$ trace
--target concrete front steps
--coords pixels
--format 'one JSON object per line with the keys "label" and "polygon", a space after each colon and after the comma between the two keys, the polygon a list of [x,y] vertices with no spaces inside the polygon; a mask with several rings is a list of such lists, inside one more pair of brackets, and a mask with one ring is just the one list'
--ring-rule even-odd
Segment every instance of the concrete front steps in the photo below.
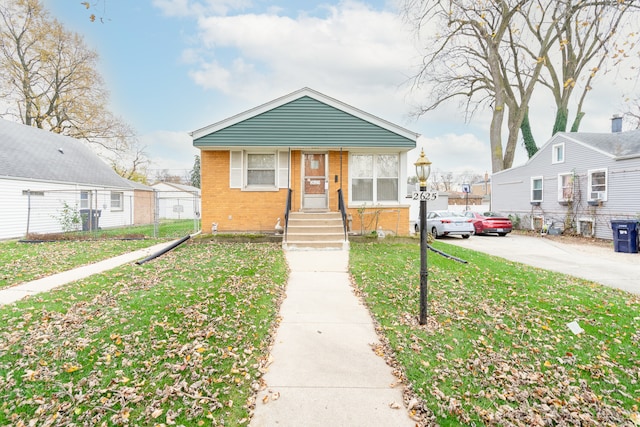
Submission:
{"label": "concrete front steps", "polygon": [[339,250],[348,248],[348,240],[345,240],[344,228],[340,212],[293,212],[289,213],[288,228],[285,239],[283,241],[283,248],[287,250],[322,249],[328,249]]}

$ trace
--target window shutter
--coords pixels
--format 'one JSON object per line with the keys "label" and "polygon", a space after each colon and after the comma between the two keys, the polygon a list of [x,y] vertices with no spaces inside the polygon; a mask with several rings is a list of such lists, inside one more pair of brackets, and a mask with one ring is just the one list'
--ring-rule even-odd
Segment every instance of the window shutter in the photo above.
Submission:
{"label": "window shutter", "polygon": [[242,188],[242,163],[243,155],[242,151],[230,151],[230,188]]}
{"label": "window shutter", "polygon": [[278,154],[278,188],[288,188],[290,184],[289,181],[289,151],[279,151]]}

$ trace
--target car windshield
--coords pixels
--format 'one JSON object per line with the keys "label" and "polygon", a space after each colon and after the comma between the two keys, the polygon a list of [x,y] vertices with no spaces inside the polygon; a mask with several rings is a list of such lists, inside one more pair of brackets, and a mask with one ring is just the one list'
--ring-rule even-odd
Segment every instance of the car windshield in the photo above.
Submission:
{"label": "car windshield", "polygon": [[484,212],[484,214],[483,215],[487,217],[503,217],[505,216],[500,213],[494,212]]}
{"label": "car windshield", "polygon": [[437,212],[437,215],[441,217],[463,217],[463,214],[457,212],[447,211],[439,211],[441,212]]}

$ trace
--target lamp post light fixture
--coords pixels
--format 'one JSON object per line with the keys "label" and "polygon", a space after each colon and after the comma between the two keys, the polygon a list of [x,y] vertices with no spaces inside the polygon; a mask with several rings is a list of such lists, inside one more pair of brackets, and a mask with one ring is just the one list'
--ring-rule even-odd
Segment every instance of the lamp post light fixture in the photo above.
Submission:
{"label": "lamp post light fixture", "polygon": [[[420,199],[420,288],[420,308],[419,323],[424,326],[427,322],[428,286],[427,247],[427,233],[426,218],[427,206],[426,197],[421,196]],[[419,158],[415,164],[417,177],[419,181],[421,195],[427,191],[427,181],[429,177],[431,169],[431,163],[422,150]]]}

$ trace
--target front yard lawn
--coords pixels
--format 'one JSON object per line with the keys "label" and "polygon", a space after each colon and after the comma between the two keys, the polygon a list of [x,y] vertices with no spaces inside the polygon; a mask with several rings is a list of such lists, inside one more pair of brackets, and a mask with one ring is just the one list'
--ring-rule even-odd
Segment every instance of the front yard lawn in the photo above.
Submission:
{"label": "front yard lawn", "polygon": [[[279,244],[207,243],[202,241],[186,244],[143,266],[128,265],[0,308],[0,425],[248,425],[256,391],[264,386],[260,376],[269,362],[268,351],[288,273]],[[356,288],[368,304],[387,345],[373,349],[396,367],[412,390],[410,409],[420,425],[463,426],[470,425],[533,426],[538,425],[637,426],[640,401],[640,298],[578,279],[525,266],[438,242],[435,246],[470,262],[466,265],[429,253],[429,326],[417,325],[419,282],[419,244],[384,243],[351,244],[350,261]],[[566,325],[576,320],[585,332],[575,336]]]}
{"label": "front yard lawn", "polygon": [[0,308],[0,425],[26,426],[32,425],[247,425],[255,392],[260,386],[261,371],[268,364],[267,353],[287,275],[286,265],[280,246],[268,244],[193,244],[184,245],[158,259],[140,266],[128,265]]}
{"label": "front yard lawn", "polygon": [[57,241],[38,243],[4,242],[0,243],[0,289],[2,289],[81,266],[146,247],[161,242],[157,240],[86,240],[84,241]]}
{"label": "front yard lawn", "polygon": [[[418,398],[426,403],[425,407],[414,402],[414,415],[425,423],[435,422],[443,426],[490,425],[535,426],[539,425],[634,426],[640,423],[638,408],[640,404],[640,297],[567,276],[525,266],[442,243],[436,243],[437,248],[469,261],[467,266],[429,252],[429,324],[426,328],[417,324],[419,308],[419,244],[351,244],[350,263],[356,284],[388,342],[388,347]],[[575,336],[566,325],[576,320],[585,332]]]}

